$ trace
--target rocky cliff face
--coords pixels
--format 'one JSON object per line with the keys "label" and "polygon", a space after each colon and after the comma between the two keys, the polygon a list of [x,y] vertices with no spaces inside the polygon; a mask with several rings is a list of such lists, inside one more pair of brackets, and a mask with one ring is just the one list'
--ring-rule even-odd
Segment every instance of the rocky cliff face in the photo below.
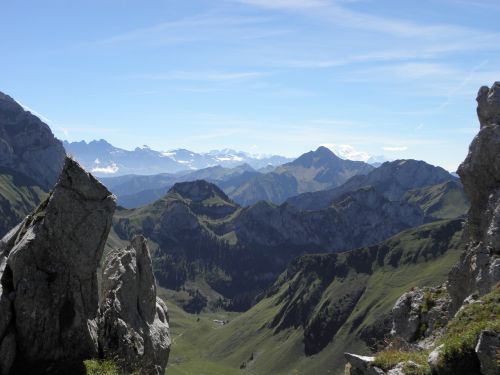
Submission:
{"label": "rocky cliff face", "polygon": [[[98,295],[97,270],[111,225],[115,206],[115,197],[91,175],[86,172],[74,161],[67,158],[58,182],[46,200],[20,224],[6,235],[0,243],[0,374],[21,373],[25,374],[62,373],[78,373],[84,359],[98,358],[100,353],[97,325]],[[152,273],[151,265],[143,262],[140,270],[145,274]],[[149,288],[154,292],[154,279],[144,279],[143,284],[149,283]],[[121,299],[125,309],[134,309],[125,299]],[[165,331],[153,331],[149,335],[165,336]],[[109,285],[109,281],[104,280],[103,285]]]}
{"label": "rocky cliff face", "polygon": [[[433,349],[428,358],[428,363],[418,365],[418,369],[440,375],[469,375],[473,374],[494,375],[499,373],[498,354],[500,347],[500,328],[498,321],[500,314],[500,291],[498,285],[500,281],[500,82],[496,82],[491,88],[483,87],[479,90],[477,99],[478,105],[477,111],[480,123],[480,129],[470,146],[468,155],[458,170],[471,206],[468,216],[463,241],[468,244],[459,261],[450,272],[448,277],[447,290],[432,289],[436,295],[432,296],[429,290],[416,289],[404,294],[397,302],[392,311],[393,320],[392,334],[409,343],[411,350],[415,350],[414,344],[421,348]],[[360,374],[367,374],[377,370],[379,374],[386,374],[382,369],[374,367],[375,357],[361,361],[346,354],[353,368],[351,373]],[[401,370],[398,374],[411,373],[406,370],[408,362],[398,364]],[[392,368],[387,374],[394,373]]]}
{"label": "rocky cliff face", "polygon": [[15,169],[38,182],[43,189],[49,190],[56,182],[64,164],[65,151],[61,142],[55,138],[48,126],[37,117],[26,111],[12,98],[0,92],[0,165],[6,167]]}
{"label": "rocky cliff face", "polygon": [[120,362],[120,367],[130,372],[137,371],[144,373],[162,375],[166,365],[171,344],[169,332],[168,311],[163,301],[156,296],[156,284],[153,274],[150,255],[144,237],[136,236],[129,247],[111,252],[106,258],[104,263],[98,324],[100,349],[106,358],[117,358]]}
{"label": "rocky cliff face", "polygon": [[477,110],[481,126],[480,131],[471,143],[468,154],[458,171],[471,204],[467,224],[467,240],[470,247],[464,253],[460,261],[450,274],[449,290],[456,310],[467,296],[476,291],[482,295],[490,291],[495,284],[500,280],[500,136],[500,82],[496,82],[491,88],[482,87],[479,91],[477,99],[478,105]]}
{"label": "rocky cliff face", "polygon": [[96,272],[110,227],[115,206],[113,196],[90,175],[85,172],[72,159],[66,159],[63,172],[51,195],[22,223],[10,232],[0,243],[2,255],[2,277],[3,295],[11,301],[12,320],[8,324],[15,336],[16,348],[16,366],[23,368],[36,368],[40,363],[93,357],[97,355],[96,327],[92,321],[97,315],[97,283]]}

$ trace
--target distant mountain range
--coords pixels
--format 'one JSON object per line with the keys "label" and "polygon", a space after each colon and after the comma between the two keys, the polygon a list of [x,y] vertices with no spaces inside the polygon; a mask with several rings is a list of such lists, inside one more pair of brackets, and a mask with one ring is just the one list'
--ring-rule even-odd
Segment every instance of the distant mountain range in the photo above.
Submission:
{"label": "distant mountain range", "polygon": [[434,166],[422,161],[407,159],[384,163],[379,167],[367,174],[353,177],[343,185],[339,187],[315,192],[309,192],[290,198],[287,202],[299,208],[308,210],[326,208],[334,201],[348,192],[353,191],[369,186],[374,188],[385,197],[391,201],[400,200],[406,192],[414,188],[435,185],[451,180],[458,181],[458,179],[442,168]]}
{"label": "distant mountain range", "polygon": [[[232,168],[212,167],[190,172],[180,172],[173,174],[161,174],[150,176],[131,175],[115,177],[102,177],[101,181],[118,197],[118,203],[125,208],[136,208],[153,202],[163,197],[175,183],[188,181],[203,180],[216,184],[220,188],[234,201],[243,206],[251,205],[261,201],[267,201],[279,205],[285,201],[301,209],[313,210],[327,208],[333,201],[350,192],[370,186],[390,201],[398,201],[403,199],[403,195],[415,188],[445,184],[440,187],[447,194],[451,190],[455,191],[460,202],[466,201],[458,179],[440,167],[433,166],[422,161],[410,160],[401,160],[383,163],[378,169],[366,163],[341,159],[327,148],[321,147],[299,157],[295,161],[282,165],[267,173],[257,171],[247,164]],[[429,210],[439,210],[435,202],[428,202]],[[425,197],[413,196],[414,201]],[[462,212],[463,207],[459,206],[456,210]],[[455,217],[453,212],[449,217]]]}
{"label": "distant mountain range", "polygon": [[288,162],[292,159],[277,155],[266,155],[260,156],[230,149],[216,150],[204,153],[198,153],[184,149],[178,149],[164,152],[153,150],[147,146],[138,147],[131,151],[119,148],[112,145],[104,139],[88,142],[83,141],[77,142],[64,142],[64,146],[68,153],[78,160],[87,170],[100,177],[107,176],[120,176],[129,174],[146,175],[152,175],[162,173],[173,173],[188,170],[194,170],[217,166],[231,168],[243,164],[247,164],[256,169],[266,168],[270,166],[274,167]]}
{"label": "distant mountain range", "polygon": [[250,164],[244,164],[231,168],[226,168],[219,166],[211,167],[190,172],[180,172],[173,174],[160,174],[152,176],[145,176],[133,175],[114,177],[102,177],[101,181],[118,196],[119,204],[128,208],[134,208],[154,201],[162,197],[172,185],[178,182],[191,181],[202,179],[216,184],[232,199],[240,205],[249,205],[264,201],[280,204],[290,197],[306,192],[312,192],[339,186],[355,175],[368,173],[375,168],[365,162],[341,159],[326,147],[320,147],[316,150],[306,153],[293,161],[274,168],[269,172],[255,170]]}
{"label": "distant mountain range", "polygon": [[355,175],[363,175],[373,170],[374,167],[361,161],[354,161],[342,159],[336,155],[328,148],[322,146],[315,150],[304,154],[292,162],[277,167],[274,171],[254,177],[230,193],[231,198],[243,205],[253,204],[262,200],[268,201],[278,204],[282,203],[288,198],[303,193],[323,190],[341,185]]}

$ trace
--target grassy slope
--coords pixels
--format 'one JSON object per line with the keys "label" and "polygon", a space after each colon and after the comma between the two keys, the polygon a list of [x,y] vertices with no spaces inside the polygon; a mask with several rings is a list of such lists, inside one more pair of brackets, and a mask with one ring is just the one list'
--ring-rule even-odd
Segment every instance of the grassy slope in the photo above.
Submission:
{"label": "grassy slope", "polygon": [[462,216],[466,214],[469,208],[469,204],[461,183],[457,181],[449,181],[444,183],[410,191],[406,194],[405,199],[420,206],[425,213],[426,217],[431,217],[435,219],[450,219]]}
{"label": "grassy slope", "polygon": [[4,168],[0,168],[0,236],[2,236],[25,218],[33,209],[37,207],[40,203],[47,195],[34,181],[22,174],[15,171]]}
{"label": "grassy slope", "polygon": [[[276,293],[264,299],[250,310],[240,315],[234,315],[229,324],[217,328],[211,321],[214,315],[202,315],[197,323],[196,318],[171,305],[171,320],[175,340],[168,374],[238,374],[241,363],[246,362],[245,374],[343,374],[344,364],[343,351],[361,353],[370,351],[359,337],[359,333],[378,318],[388,313],[398,297],[410,287],[437,284],[444,281],[449,270],[458,258],[461,251],[460,232],[455,233],[446,245],[447,251],[443,253],[433,253],[436,239],[428,234],[445,223],[439,222],[404,232],[384,242],[388,250],[382,265],[374,261],[372,274],[351,272],[344,278],[336,278],[326,288],[316,309],[324,303],[335,301],[336,296],[357,283],[363,284],[366,288],[353,311],[337,333],[332,342],[318,354],[308,357],[304,355],[303,331],[302,327],[285,329],[275,334],[269,326],[287,300],[279,300],[290,286],[290,280],[284,282]],[[395,257],[400,260],[396,269],[389,264],[389,260]],[[361,257],[372,249],[355,250]],[[340,261],[349,254],[345,253],[339,256]]]}

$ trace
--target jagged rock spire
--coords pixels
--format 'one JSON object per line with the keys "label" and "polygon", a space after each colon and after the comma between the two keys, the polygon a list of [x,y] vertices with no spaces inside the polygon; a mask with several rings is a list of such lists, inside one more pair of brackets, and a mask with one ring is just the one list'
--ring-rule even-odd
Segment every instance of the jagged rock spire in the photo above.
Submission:
{"label": "jagged rock spire", "polygon": [[[13,345],[4,348],[7,339],[15,337],[16,372],[30,372],[34,368],[43,374],[42,364],[54,362],[61,364],[66,361],[79,360],[97,356],[98,351],[95,319],[98,305],[98,289],[96,272],[112,222],[112,217],[116,206],[114,196],[100,183],[74,160],[66,158],[62,173],[53,191],[41,205],[0,242],[0,271],[2,288],[0,298],[0,321],[0,362],[4,363],[4,356],[11,355]],[[7,323],[3,312],[9,309],[13,312]],[[9,370],[5,365],[1,374],[7,374]]]}

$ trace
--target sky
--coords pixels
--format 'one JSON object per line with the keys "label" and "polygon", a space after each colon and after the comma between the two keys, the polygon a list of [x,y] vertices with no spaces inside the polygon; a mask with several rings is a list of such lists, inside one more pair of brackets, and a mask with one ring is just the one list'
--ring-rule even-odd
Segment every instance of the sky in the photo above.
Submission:
{"label": "sky", "polygon": [[18,0],[2,2],[0,16],[0,91],[8,94],[45,120],[58,138],[71,141],[105,139],[115,146],[130,149],[143,145],[159,150],[185,148],[200,152],[215,149],[230,148],[260,154],[300,155],[321,145],[352,150],[360,155],[384,155],[389,159],[412,158],[426,161],[453,171],[467,154],[468,146],[478,129],[475,98],[479,87],[500,79],[500,1],[495,0],[167,0],[132,1],[128,0]]}

